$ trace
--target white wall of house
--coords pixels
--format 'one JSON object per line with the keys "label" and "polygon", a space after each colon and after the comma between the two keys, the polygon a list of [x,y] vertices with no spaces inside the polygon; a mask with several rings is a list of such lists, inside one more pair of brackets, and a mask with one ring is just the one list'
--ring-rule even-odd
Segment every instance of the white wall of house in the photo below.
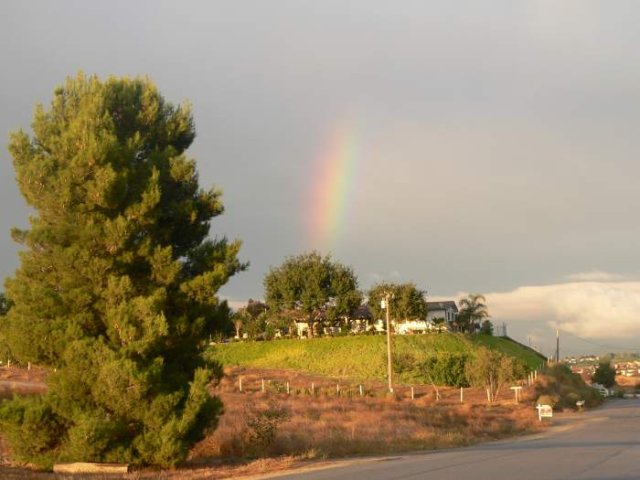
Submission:
{"label": "white wall of house", "polygon": [[427,317],[427,321],[431,321],[437,318],[443,318],[449,323],[453,322],[456,316],[456,312],[452,309],[443,309],[441,310],[435,310],[428,312]]}
{"label": "white wall of house", "polygon": [[434,319],[440,318],[444,318],[447,324],[450,325],[454,322],[457,316],[457,312],[452,308],[447,308],[445,309],[441,309],[429,311],[427,314],[427,322],[433,322]]}
{"label": "white wall of house", "polygon": [[298,337],[307,337],[308,335],[308,324],[305,322],[296,322],[296,326],[297,334]]}
{"label": "white wall of house", "polygon": [[[392,321],[393,331],[394,333],[404,335],[404,334],[421,333],[425,333],[431,330],[430,324],[423,320],[407,320],[409,321],[396,322]],[[380,319],[373,323],[373,330],[380,333],[386,332],[386,324],[385,320]]]}
{"label": "white wall of house", "polygon": [[410,321],[401,322],[394,325],[395,332],[399,334],[420,333],[426,333],[428,329],[427,321],[422,320],[408,320]]}

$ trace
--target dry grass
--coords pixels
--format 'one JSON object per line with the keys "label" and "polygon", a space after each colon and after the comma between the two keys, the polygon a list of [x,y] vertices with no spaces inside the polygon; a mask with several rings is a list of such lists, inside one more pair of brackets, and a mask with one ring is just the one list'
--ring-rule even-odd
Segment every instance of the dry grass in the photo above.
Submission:
{"label": "dry grass", "polygon": [[[218,393],[225,403],[225,411],[215,432],[195,447],[192,453],[192,462],[206,462],[223,458],[272,457],[283,455],[303,456],[309,458],[327,458],[371,454],[381,454],[408,450],[448,448],[533,431],[538,428],[534,409],[525,401],[517,406],[511,401],[487,406],[484,402],[484,393],[466,389],[464,405],[460,403],[458,389],[440,389],[441,400],[436,402],[434,393],[424,386],[420,391],[428,392],[411,401],[407,396],[406,387],[393,396],[381,398],[368,396],[360,397],[357,386],[351,386],[351,397],[345,385],[341,396],[336,395],[335,382],[315,383],[321,393],[313,395],[296,387],[295,394],[261,392],[241,393],[228,390],[229,384],[222,384]],[[273,379],[276,372],[254,372],[242,372],[245,379],[252,375],[268,375]],[[233,381],[240,372],[232,372],[227,381]],[[302,378],[287,378],[292,386]],[[311,379],[304,379],[308,385]]]}
{"label": "dry grass", "polygon": [[[222,398],[226,409],[215,431],[193,448],[187,466],[173,471],[142,470],[122,477],[128,479],[166,478],[171,479],[218,479],[272,472],[331,458],[381,454],[415,450],[448,448],[537,431],[540,427],[531,404],[533,392],[525,390],[524,401],[514,405],[510,390],[502,393],[501,402],[487,407],[484,392],[465,388],[465,403],[461,404],[458,389],[440,388],[438,401],[432,387],[424,386],[414,389],[416,400],[410,400],[410,387],[398,386],[393,396],[384,395],[384,384],[366,384],[365,396],[360,397],[358,384],[340,383],[340,395],[336,393],[336,380],[311,376],[289,371],[232,369],[214,392]],[[51,474],[43,474],[0,467],[0,478],[58,478]],[[238,376],[243,378],[244,393],[238,391]],[[263,377],[265,381],[266,393],[261,392]],[[285,393],[289,381],[290,394]],[[19,472],[20,476],[10,476]]]}

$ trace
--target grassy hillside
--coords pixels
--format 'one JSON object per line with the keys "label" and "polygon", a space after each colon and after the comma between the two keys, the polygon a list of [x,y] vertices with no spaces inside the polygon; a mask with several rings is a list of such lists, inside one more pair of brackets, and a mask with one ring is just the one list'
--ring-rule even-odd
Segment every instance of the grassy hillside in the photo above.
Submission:
{"label": "grassy hillside", "polygon": [[[363,380],[384,379],[386,370],[386,336],[349,336],[347,337],[328,337],[300,340],[280,340],[260,342],[243,342],[216,345],[211,348],[210,354],[225,365],[237,365],[251,367],[293,369],[322,375]],[[393,352],[397,362],[410,362],[417,365],[430,356],[441,352],[462,353],[473,355],[479,346],[485,346],[515,357],[531,368],[537,368],[543,361],[535,352],[507,338],[493,337],[481,335],[471,338],[456,334],[394,336],[393,341]],[[394,370],[402,372],[398,374],[400,381],[412,382],[421,380],[419,372],[403,369],[399,364]]]}
{"label": "grassy hillside", "polygon": [[507,337],[497,337],[486,335],[479,335],[472,337],[473,344],[497,350],[503,353],[517,358],[530,368],[534,369],[538,368],[546,361],[545,357],[531,348],[517,342]]}

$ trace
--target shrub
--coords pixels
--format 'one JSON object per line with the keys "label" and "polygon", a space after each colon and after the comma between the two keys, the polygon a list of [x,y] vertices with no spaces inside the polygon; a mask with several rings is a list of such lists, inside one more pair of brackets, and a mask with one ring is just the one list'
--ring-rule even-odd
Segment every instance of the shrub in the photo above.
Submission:
{"label": "shrub", "polygon": [[559,398],[560,397],[544,394],[539,396],[536,402],[539,405],[549,405],[553,407],[553,406],[557,405]]}
{"label": "shrub", "polygon": [[248,445],[249,453],[254,456],[262,456],[266,455],[277,434],[279,425],[290,418],[290,414],[287,408],[275,402],[269,404],[267,409],[260,411],[253,409],[248,409],[246,413],[246,422],[247,428],[244,435],[246,445]]}
{"label": "shrub", "polygon": [[393,356],[393,369],[395,373],[402,374],[410,374],[415,373],[416,368],[418,361],[415,354],[410,352],[399,352]]}
{"label": "shrub", "polygon": [[420,368],[423,374],[430,382],[439,385],[445,385],[459,387],[468,387],[469,383],[465,374],[465,370],[469,355],[462,353],[452,353],[444,352],[430,357],[421,364]]}
{"label": "shrub", "polygon": [[484,320],[481,325],[479,333],[483,334],[490,335],[490,336],[494,334],[494,328],[493,323],[489,320]]}
{"label": "shrub", "polygon": [[598,383],[602,385],[606,388],[610,388],[616,384],[615,379],[615,369],[607,362],[601,362],[595,371],[592,377],[592,382]]}
{"label": "shrub", "polygon": [[561,364],[556,364],[546,368],[539,377],[539,381],[536,385],[536,391],[539,396],[548,396],[556,401],[554,406],[559,409],[577,409],[576,402],[580,400],[584,400],[587,407],[592,407],[601,403],[602,399],[597,391],[585,384],[581,376],[572,372],[568,366]]}
{"label": "shrub", "polygon": [[26,397],[17,397],[12,401],[5,401],[0,404],[0,430],[11,445],[13,454],[17,461],[33,461],[45,467],[51,467],[55,460],[52,450],[57,444],[60,436],[64,431],[64,426],[53,412],[51,407],[39,396],[30,396]]}
{"label": "shrub", "polygon": [[465,368],[465,374],[469,384],[473,386],[486,388],[489,395],[489,402],[494,402],[501,390],[505,385],[517,379],[525,377],[525,368],[523,364],[512,357],[501,354],[500,352],[489,350],[485,348],[480,348],[475,357],[466,363]]}

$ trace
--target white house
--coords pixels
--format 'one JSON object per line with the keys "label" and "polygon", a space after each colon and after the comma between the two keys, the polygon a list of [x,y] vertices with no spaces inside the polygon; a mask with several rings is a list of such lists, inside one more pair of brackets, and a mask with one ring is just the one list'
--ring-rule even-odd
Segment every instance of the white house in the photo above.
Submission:
{"label": "white house", "polygon": [[445,321],[445,326],[447,326],[450,330],[458,315],[459,311],[455,301],[442,301],[438,302],[427,302],[427,324],[433,326],[435,319],[443,318]]}

